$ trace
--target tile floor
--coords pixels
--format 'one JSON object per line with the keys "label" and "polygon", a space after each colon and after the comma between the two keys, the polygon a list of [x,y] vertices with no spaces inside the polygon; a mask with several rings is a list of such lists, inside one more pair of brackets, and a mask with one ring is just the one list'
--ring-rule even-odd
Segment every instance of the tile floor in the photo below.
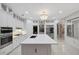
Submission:
{"label": "tile floor", "polygon": [[[73,55],[71,54],[79,55],[79,52],[74,52],[72,48],[72,51],[70,51],[74,53],[71,53],[67,51],[66,51],[64,39],[58,39],[58,44],[56,45],[52,45],[52,55]],[[8,54],[11,55],[21,55],[21,46],[18,47],[13,51],[10,53]],[[71,47],[70,45],[69,47]],[[75,50],[76,50],[76,49],[75,48]],[[78,49],[78,51],[79,51],[79,50]]]}
{"label": "tile floor", "polygon": [[11,55],[21,55],[21,46],[18,46],[15,50],[8,54]]}

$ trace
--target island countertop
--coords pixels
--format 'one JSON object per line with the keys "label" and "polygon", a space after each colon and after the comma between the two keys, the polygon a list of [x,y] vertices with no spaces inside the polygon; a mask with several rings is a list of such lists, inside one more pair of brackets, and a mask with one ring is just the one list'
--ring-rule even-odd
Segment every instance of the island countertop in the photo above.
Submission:
{"label": "island countertop", "polygon": [[[40,34],[34,35],[35,34],[32,35],[26,39],[22,42],[20,43],[23,44],[57,44],[57,42],[53,39],[48,36],[49,35],[44,34]],[[29,38],[32,36],[37,36],[34,38]]]}

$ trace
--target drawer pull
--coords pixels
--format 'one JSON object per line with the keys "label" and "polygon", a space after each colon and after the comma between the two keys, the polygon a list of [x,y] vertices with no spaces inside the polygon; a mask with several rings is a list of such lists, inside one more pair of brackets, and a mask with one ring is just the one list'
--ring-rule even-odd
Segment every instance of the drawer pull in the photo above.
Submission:
{"label": "drawer pull", "polygon": [[37,53],[37,48],[35,48],[35,53]]}

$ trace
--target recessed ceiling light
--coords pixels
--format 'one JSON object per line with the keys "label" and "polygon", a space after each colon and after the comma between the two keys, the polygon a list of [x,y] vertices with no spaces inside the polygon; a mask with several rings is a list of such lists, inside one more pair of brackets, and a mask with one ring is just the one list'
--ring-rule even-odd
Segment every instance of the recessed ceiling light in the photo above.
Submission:
{"label": "recessed ceiling light", "polygon": [[27,11],[24,12],[27,14],[29,14],[29,12]]}
{"label": "recessed ceiling light", "polygon": [[60,14],[62,14],[64,12],[60,10],[59,13]]}

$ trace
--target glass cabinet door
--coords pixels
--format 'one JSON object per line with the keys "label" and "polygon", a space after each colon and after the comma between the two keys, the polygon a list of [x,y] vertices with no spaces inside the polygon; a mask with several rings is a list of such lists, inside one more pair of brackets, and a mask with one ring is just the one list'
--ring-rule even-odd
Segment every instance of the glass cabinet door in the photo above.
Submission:
{"label": "glass cabinet door", "polygon": [[40,24],[42,25],[39,25],[39,34],[44,34],[44,25]]}
{"label": "glass cabinet door", "polygon": [[67,36],[71,37],[71,31],[72,33],[71,29],[71,25],[67,25]]}
{"label": "glass cabinet door", "polygon": [[46,25],[46,34],[48,34],[53,40],[54,38],[54,26],[52,25]]}

